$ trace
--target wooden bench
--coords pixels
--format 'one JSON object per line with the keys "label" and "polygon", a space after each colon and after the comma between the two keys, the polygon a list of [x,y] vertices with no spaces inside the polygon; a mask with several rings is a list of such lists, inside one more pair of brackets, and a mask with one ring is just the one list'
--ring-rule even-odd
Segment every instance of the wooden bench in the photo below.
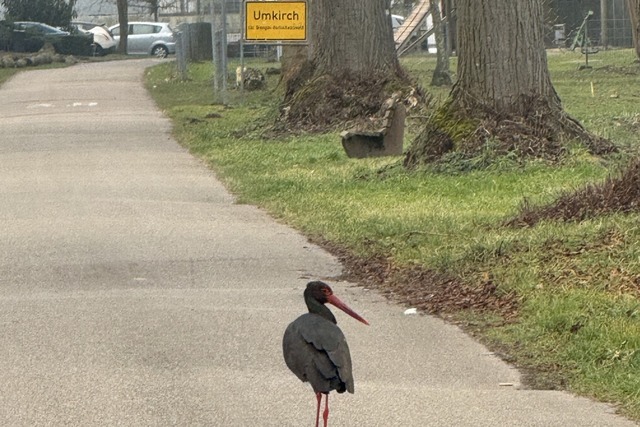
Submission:
{"label": "wooden bench", "polygon": [[385,101],[381,109],[383,118],[381,130],[375,131],[359,131],[355,130],[345,131],[340,134],[343,147],[348,157],[353,158],[360,158],[403,155],[403,142],[406,113],[406,109],[399,97],[395,95]]}

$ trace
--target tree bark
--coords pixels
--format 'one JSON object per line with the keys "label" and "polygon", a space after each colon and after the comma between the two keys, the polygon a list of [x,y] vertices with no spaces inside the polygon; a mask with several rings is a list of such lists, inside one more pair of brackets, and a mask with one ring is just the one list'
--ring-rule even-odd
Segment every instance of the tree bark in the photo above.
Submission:
{"label": "tree bark", "polygon": [[310,43],[306,58],[303,50],[289,49],[287,53],[292,55],[282,72],[285,85],[285,95],[282,115],[279,121],[291,128],[313,130],[324,130],[337,124],[365,118],[377,113],[387,96],[386,86],[391,80],[404,78],[396,54],[388,0],[309,0]]}
{"label": "tree bark", "polygon": [[313,55],[317,68],[317,72],[321,74],[338,74],[342,71],[348,71],[354,73],[366,73],[372,70],[379,72],[387,72],[394,71],[398,64],[393,41],[393,32],[390,19],[390,11],[385,0],[313,0],[315,17],[312,29],[315,49]]}
{"label": "tree bark", "polygon": [[640,60],[640,0],[627,0],[628,9],[629,9],[632,28],[633,40],[635,51],[637,56],[637,60]]}
{"label": "tree bark", "polygon": [[551,83],[544,46],[543,11],[541,0],[494,0],[490,6],[486,3],[469,0],[458,0],[457,5],[458,29],[458,80],[451,95],[455,103],[462,108],[476,109],[479,103],[485,108],[489,108],[497,113],[504,113],[524,115],[531,108],[530,97],[542,99],[554,108],[560,109],[560,101]]}
{"label": "tree bark", "polygon": [[614,149],[611,143],[587,133],[579,123],[564,113],[560,100],[550,80],[544,43],[543,0],[494,0],[490,3],[473,0],[458,0],[456,4],[458,60],[457,79],[446,103],[431,118],[408,152],[404,164],[411,166],[436,160],[452,149],[472,158],[486,152],[488,143],[495,155],[514,153],[520,156],[558,158],[564,151],[564,140],[579,138],[594,152],[606,152]]}

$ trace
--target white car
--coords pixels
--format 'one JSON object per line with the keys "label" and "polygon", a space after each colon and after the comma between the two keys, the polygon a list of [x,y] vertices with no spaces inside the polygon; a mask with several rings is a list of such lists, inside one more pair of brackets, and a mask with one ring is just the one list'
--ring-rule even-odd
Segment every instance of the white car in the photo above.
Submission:
{"label": "white car", "polygon": [[[129,22],[128,28],[127,47],[127,54],[133,54],[152,55],[163,58],[170,54],[174,54],[176,49],[176,36],[168,23],[156,22]],[[119,24],[117,24],[108,28],[113,35],[115,40],[119,42],[120,34],[120,29]]]}
{"label": "white car", "polygon": [[405,19],[405,17],[398,15],[391,15],[392,25],[392,27],[394,32],[404,23]]}
{"label": "white car", "polygon": [[100,56],[104,55],[115,50],[118,42],[113,37],[105,25],[83,22],[77,22],[73,21],[70,25],[81,33],[89,33],[93,35],[94,50],[94,54]]}

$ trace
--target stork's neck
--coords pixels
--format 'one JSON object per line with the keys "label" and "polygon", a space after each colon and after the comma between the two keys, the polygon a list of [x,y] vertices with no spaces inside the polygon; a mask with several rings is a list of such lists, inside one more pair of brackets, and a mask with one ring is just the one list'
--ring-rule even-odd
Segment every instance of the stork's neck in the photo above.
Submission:
{"label": "stork's neck", "polygon": [[316,314],[322,317],[335,324],[337,324],[337,320],[331,311],[326,305],[321,303],[311,296],[305,294],[305,301],[307,306],[310,313]]}

